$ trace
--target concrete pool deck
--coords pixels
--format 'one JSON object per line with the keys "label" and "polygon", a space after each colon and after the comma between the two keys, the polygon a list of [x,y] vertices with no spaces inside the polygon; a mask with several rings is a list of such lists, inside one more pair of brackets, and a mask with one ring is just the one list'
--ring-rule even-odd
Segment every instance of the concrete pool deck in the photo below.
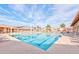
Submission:
{"label": "concrete pool deck", "polygon": [[[4,40],[4,41],[0,42],[0,54],[74,54],[74,53],[79,54],[79,43],[76,42],[71,40],[72,38],[71,37],[63,36],[55,44],[55,45],[50,47],[47,51],[45,51],[41,49],[32,45],[21,42],[20,41],[17,41],[12,39],[12,40]],[[11,39],[11,38],[10,39]]]}

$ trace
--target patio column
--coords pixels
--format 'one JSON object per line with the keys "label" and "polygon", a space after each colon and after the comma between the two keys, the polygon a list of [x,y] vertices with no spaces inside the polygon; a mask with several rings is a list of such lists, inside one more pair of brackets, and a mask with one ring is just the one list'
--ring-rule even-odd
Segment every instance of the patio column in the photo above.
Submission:
{"label": "patio column", "polygon": [[7,32],[7,28],[5,26],[3,29],[4,34],[5,33]]}
{"label": "patio column", "polygon": [[19,30],[15,29],[14,28],[15,32],[19,32],[17,31]]}
{"label": "patio column", "polygon": [[10,33],[12,33],[12,28],[10,28]]}

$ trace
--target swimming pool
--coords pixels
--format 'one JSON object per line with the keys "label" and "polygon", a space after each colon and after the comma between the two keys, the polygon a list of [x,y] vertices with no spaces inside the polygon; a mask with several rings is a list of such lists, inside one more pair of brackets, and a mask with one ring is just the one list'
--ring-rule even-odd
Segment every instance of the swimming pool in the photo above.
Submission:
{"label": "swimming pool", "polygon": [[48,48],[50,48],[53,44],[54,46],[54,43],[62,36],[55,34],[48,35],[46,34],[34,34],[26,36],[25,35],[17,34],[16,35],[12,35],[12,37],[14,37],[22,41],[23,42],[33,45],[40,48],[44,50],[48,50]]}

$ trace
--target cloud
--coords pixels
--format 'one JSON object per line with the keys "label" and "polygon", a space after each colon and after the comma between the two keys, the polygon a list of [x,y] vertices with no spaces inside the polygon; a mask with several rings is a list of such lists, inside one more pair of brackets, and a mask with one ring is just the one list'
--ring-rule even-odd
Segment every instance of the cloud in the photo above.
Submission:
{"label": "cloud", "polygon": [[8,5],[9,9],[8,7],[8,11],[7,9],[4,9],[0,7],[0,9],[6,12],[6,13],[11,15],[12,16],[5,15],[8,17],[4,17],[5,20],[4,21],[8,22],[12,22],[12,21],[16,23],[17,24],[22,24],[26,25],[24,24],[31,25],[36,25],[45,26],[46,24],[50,24],[56,26],[57,26],[62,23],[64,22],[66,25],[70,25],[71,21],[72,23],[73,17],[73,15],[74,17],[76,13],[79,9],[79,5],[72,4],[74,5],[70,4],[64,4],[58,5],[60,4],[51,5],[53,4],[50,5],[46,4],[42,5],[41,3],[41,5],[33,4],[34,5],[28,4],[29,5],[21,4],[11,4],[13,5]]}
{"label": "cloud", "polygon": [[0,16],[0,23],[3,22],[5,22],[2,24],[6,24],[15,25],[26,25],[26,23],[19,21],[6,17],[4,17]]}
{"label": "cloud", "polygon": [[12,4],[10,5],[9,6],[9,7],[17,11],[24,12],[25,5],[23,4]]}
{"label": "cloud", "polygon": [[51,24],[54,24],[56,27],[58,24],[65,23],[68,27],[68,24],[69,26],[73,19],[73,15],[74,17],[75,15],[78,11],[79,9],[79,5],[55,5],[50,9],[54,8],[53,13],[53,15],[48,18],[47,22]]}
{"label": "cloud", "polygon": [[1,6],[0,9],[1,10],[6,13],[10,14],[10,12],[3,8]]}

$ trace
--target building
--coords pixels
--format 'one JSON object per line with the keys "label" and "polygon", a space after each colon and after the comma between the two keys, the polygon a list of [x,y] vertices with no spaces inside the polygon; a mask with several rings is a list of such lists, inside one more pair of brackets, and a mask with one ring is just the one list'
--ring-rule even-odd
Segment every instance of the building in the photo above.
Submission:
{"label": "building", "polygon": [[4,25],[0,25],[0,33],[8,33],[17,32],[17,29],[15,27]]}
{"label": "building", "polygon": [[71,25],[73,32],[79,32],[79,10],[73,21]]}
{"label": "building", "polygon": [[0,25],[0,33],[4,33],[2,34],[7,33],[15,33],[13,32],[17,33],[15,32],[19,33],[30,32],[40,31],[42,29],[40,27],[36,27],[24,26],[12,26],[4,25]]}

